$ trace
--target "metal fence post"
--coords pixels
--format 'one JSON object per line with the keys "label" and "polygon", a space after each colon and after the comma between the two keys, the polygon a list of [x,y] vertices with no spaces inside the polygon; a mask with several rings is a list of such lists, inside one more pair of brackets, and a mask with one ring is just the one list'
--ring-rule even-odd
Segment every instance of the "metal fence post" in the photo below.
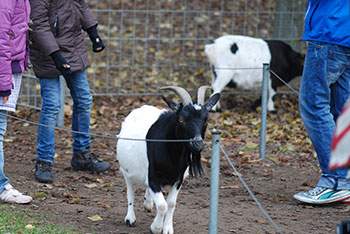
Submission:
{"label": "metal fence post", "polygon": [[260,158],[264,159],[265,158],[266,144],[266,126],[267,112],[267,108],[268,88],[269,68],[269,64],[264,63],[263,66],[262,89],[261,108],[261,122],[260,141]]}
{"label": "metal fence post", "polygon": [[218,219],[219,187],[219,183],[220,161],[220,151],[219,147],[220,141],[220,135],[221,133],[213,129],[212,134],[212,147],[211,168],[210,190],[210,205],[209,230],[209,234],[217,234],[218,232]]}
{"label": "metal fence post", "polygon": [[64,125],[64,112],[65,94],[65,78],[62,76],[59,77],[60,83],[60,99],[61,105],[60,110],[57,117],[57,127],[63,127]]}

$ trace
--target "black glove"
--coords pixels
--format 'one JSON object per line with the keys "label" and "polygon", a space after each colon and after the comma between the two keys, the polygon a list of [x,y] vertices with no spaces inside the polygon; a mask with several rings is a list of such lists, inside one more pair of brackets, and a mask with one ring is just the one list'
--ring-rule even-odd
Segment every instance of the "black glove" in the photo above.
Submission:
{"label": "black glove", "polygon": [[[70,64],[66,61],[66,60],[61,54],[59,51],[56,51],[50,54],[55,64],[57,69],[61,72],[63,76],[67,76],[71,74]],[[69,66],[67,67],[64,66],[65,64]]]}
{"label": "black glove", "polygon": [[[96,25],[87,29],[86,31],[89,35],[89,37],[93,44],[92,49],[93,47],[93,51],[97,53],[103,51],[105,47],[104,44],[97,31],[97,25]],[[97,51],[97,48],[101,48],[99,49]]]}

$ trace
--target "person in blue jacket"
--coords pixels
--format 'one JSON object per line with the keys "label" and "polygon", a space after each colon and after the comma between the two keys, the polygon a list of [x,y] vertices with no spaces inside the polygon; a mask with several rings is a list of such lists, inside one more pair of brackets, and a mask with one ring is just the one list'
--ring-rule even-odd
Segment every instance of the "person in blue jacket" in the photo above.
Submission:
{"label": "person in blue jacket", "polygon": [[317,155],[319,164],[322,171],[320,178],[315,188],[309,191],[296,193],[293,197],[302,202],[314,204],[323,204],[335,202],[350,202],[350,180],[346,179],[347,169],[328,170],[328,165],[330,160],[331,148],[331,143],[336,124],[336,120],[350,94],[350,10],[349,1],[339,0],[308,0],[307,11],[306,9],[303,39],[309,42],[308,44],[303,73],[300,87],[299,104],[300,113],[307,132],[312,142]]}

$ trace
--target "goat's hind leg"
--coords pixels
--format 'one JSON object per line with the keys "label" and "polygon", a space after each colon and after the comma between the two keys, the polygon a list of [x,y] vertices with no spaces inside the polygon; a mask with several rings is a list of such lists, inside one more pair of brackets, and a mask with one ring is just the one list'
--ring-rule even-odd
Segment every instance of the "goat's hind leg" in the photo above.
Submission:
{"label": "goat's hind leg", "polygon": [[152,198],[150,194],[149,188],[146,188],[146,190],[144,198],[144,207],[146,211],[151,212],[153,207],[153,202]]}
{"label": "goat's hind leg", "polygon": [[[213,95],[215,93],[221,93],[223,89],[227,86],[232,79],[233,78],[233,74],[231,70],[225,70],[223,67],[222,70],[218,69],[217,70],[217,76],[214,82],[212,82]],[[216,112],[217,111],[221,111],[221,105],[219,100],[214,106],[212,109],[212,111]]]}
{"label": "goat's hind leg", "polygon": [[128,207],[127,214],[125,218],[125,222],[127,226],[134,226],[136,222],[136,217],[134,211],[134,188],[132,184],[128,178],[123,174],[126,183],[127,189],[127,195]]}

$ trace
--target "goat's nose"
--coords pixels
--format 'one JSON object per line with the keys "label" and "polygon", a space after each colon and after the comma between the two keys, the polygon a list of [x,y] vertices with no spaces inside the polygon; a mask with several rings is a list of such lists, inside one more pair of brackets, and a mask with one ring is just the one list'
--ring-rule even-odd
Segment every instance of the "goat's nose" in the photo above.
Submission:
{"label": "goat's nose", "polygon": [[204,148],[204,142],[201,136],[202,135],[196,135],[193,139],[192,137],[192,141],[190,143],[194,150],[198,151],[202,151]]}

